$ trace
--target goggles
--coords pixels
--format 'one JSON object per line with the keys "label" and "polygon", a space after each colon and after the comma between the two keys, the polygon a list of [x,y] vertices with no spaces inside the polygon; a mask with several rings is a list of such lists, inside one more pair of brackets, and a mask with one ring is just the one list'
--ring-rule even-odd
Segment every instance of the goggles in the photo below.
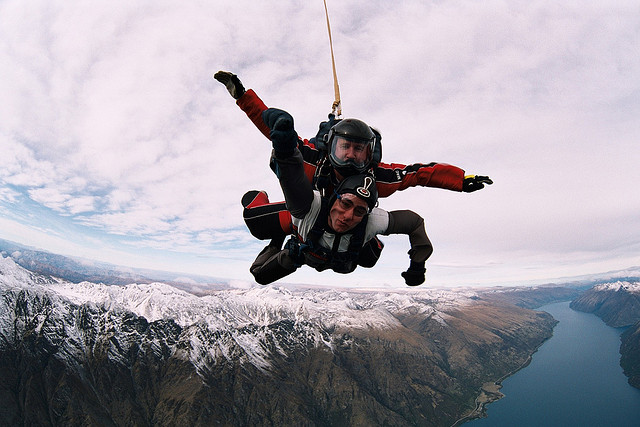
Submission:
{"label": "goggles", "polygon": [[353,215],[359,217],[363,217],[369,213],[368,209],[362,206],[356,206],[352,200],[344,198],[342,194],[337,194],[337,201],[342,209],[347,210],[353,209]]}

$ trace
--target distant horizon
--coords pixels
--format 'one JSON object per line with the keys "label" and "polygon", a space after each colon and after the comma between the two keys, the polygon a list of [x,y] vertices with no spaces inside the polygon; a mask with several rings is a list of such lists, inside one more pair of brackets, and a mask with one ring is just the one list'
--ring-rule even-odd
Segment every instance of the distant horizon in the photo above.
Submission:
{"label": "distant horizon", "polygon": [[[263,286],[256,283],[247,283],[234,278],[215,276],[209,276],[177,271],[142,268],[134,266],[125,266],[82,257],[55,253],[42,248],[27,245],[0,237],[0,241],[12,244],[27,250],[59,256],[78,262],[82,261],[98,266],[112,268],[114,273],[136,273],[142,275],[146,274],[151,275],[155,273],[166,277],[145,277],[145,279],[161,282],[178,283],[185,285],[192,285],[197,288],[207,285],[225,286],[235,288],[259,287]],[[432,284],[426,284],[416,287],[406,287],[405,290],[418,290],[422,288],[451,289],[506,287],[512,287],[516,288],[534,286],[579,284],[583,282],[605,280],[603,281],[630,279],[640,279],[640,266],[630,266],[624,269],[592,273],[576,276],[550,278],[539,283],[521,282],[513,282],[508,284],[466,285],[451,286]],[[358,286],[304,283],[304,282],[285,281],[272,283],[273,286],[285,286],[319,288],[334,288],[350,290],[359,290],[376,289],[388,291],[400,291],[404,288],[390,288],[383,286]],[[618,274],[628,273],[633,273],[628,276],[614,276]],[[0,248],[0,254],[7,251]],[[12,258],[12,254],[7,252],[8,256]],[[171,278],[165,276],[176,276]]]}

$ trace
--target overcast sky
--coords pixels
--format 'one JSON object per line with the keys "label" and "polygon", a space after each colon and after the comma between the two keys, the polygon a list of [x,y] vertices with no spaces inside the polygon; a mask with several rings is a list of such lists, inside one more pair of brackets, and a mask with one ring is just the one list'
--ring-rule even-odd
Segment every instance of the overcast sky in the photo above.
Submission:
{"label": "overcast sky", "polygon": [[[273,201],[283,199],[277,180],[268,167],[270,145],[235,104],[224,87],[211,77],[218,70],[233,71],[269,105],[292,113],[299,135],[310,138],[330,111],[334,96],[329,43],[322,1],[34,1],[0,1],[0,238],[55,252],[123,265],[211,275],[241,283],[253,282],[247,269],[265,242],[254,239],[243,224],[240,198],[247,189],[265,189]],[[427,285],[512,284],[640,266],[640,23],[640,3],[633,1],[344,1],[328,0],[344,117],[357,117],[378,128],[383,135],[383,162],[442,162],[459,166],[469,174],[489,175],[496,184],[471,194],[428,188],[412,188],[380,201],[382,209],[411,209],[421,214],[436,251],[427,263]],[[378,266],[345,276],[303,267],[287,281],[304,283],[406,287],[399,274],[409,266],[407,236],[383,237],[386,246]]]}

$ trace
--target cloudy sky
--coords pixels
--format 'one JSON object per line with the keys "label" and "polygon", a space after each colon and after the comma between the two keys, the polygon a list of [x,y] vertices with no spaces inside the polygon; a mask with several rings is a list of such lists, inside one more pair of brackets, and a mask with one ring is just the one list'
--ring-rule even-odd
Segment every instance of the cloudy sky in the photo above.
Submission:
{"label": "cloudy sky", "polygon": [[[328,38],[323,1],[40,1],[4,0],[0,8],[0,238],[59,253],[130,266],[203,274],[250,284],[249,265],[265,243],[252,238],[243,224],[239,199],[249,189],[265,189],[273,201],[283,199],[276,179],[268,167],[270,145],[235,104],[223,86],[211,77],[216,70],[232,70],[269,105],[291,111],[299,134],[311,138],[330,110],[334,95]],[[640,192],[637,187],[640,153],[640,4],[636,1],[371,1],[328,2],[344,117],[357,117],[378,128],[383,136],[383,161],[402,163],[441,161],[459,166],[469,174],[489,175],[496,184],[472,195],[431,188],[412,188],[380,202],[386,210],[411,208],[423,216],[436,251],[427,264],[427,285],[507,284],[615,270],[640,265]],[[291,282],[405,287],[400,274],[408,265],[406,236],[384,237],[386,246],[378,266],[346,276],[303,268],[290,277]]]}

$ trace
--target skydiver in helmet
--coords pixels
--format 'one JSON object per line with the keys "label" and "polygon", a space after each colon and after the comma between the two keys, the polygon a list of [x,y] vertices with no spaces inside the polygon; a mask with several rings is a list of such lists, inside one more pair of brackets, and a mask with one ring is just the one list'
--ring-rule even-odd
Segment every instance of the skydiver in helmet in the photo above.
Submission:
{"label": "skydiver in helmet", "polygon": [[360,120],[348,118],[340,121],[331,128],[328,134],[328,138],[329,158],[334,167],[334,169],[344,177],[357,173],[365,172],[370,166],[373,154],[375,139],[375,135],[369,126]]}
{"label": "skydiver in helmet", "polygon": [[[376,129],[370,128],[376,137],[375,145],[370,165],[373,169],[377,184],[379,197],[387,197],[397,191],[416,186],[439,188],[455,191],[470,193],[481,189],[493,183],[489,177],[485,176],[467,174],[460,168],[446,163],[418,163],[407,165],[399,163],[382,163],[381,158],[381,135]],[[246,90],[236,74],[225,71],[219,71],[214,74],[215,79],[224,84],[231,96],[235,99],[237,104],[266,138],[270,138],[270,130],[262,117],[262,113],[268,108],[252,89]],[[328,133],[333,126],[342,121],[329,114],[329,120],[321,122],[316,136],[311,139],[299,139],[299,147],[305,162],[305,173],[312,182],[322,159],[326,157]]]}
{"label": "skydiver in helmet", "polygon": [[[356,119],[336,119],[334,115],[329,115],[329,120],[321,122],[316,136],[310,140],[298,138],[298,148],[303,157],[305,174],[314,187],[325,194],[330,192],[344,177],[357,173],[363,168],[370,171],[376,180],[376,184],[379,197],[386,197],[397,191],[416,186],[440,188],[456,191],[473,192],[483,188],[485,184],[493,184],[489,176],[465,175],[463,170],[455,166],[443,163],[415,164],[407,165],[396,163],[389,164],[381,162],[381,135],[376,129],[369,127],[369,131],[374,134],[374,141],[370,142],[370,133],[366,131],[367,125]],[[249,191],[242,198],[244,220],[253,235],[262,240],[270,240],[269,244],[258,257],[267,252],[279,249],[292,228],[291,214],[288,210],[285,202],[270,202],[265,192],[257,191]],[[263,118],[267,107],[252,89],[246,90],[236,75],[225,71],[219,71],[213,77],[224,84],[230,94],[254,124],[269,139],[271,130]],[[366,252],[369,257],[361,256],[360,265],[371,268],[376,262],[384,245],[376,238],[371,240]],[[351,138],[349,149],[365,148],[359,153],[365,156],[363,161],[357,157],[355,153],[348,153],[346,144],[338,144],[341,135]],[[275,161],[271,168],[276,169]],[[338,125],[344,121],[344,127]],[[373,149],[366,150],[367,145]]]}
{"label": "skydiver in helmet", "polygon": [[[477,175],[465,175],[465,171],[456,166],[443,163],[418,163],[407,165],[399,163],[385,163],[381,161],[382,154],[381,135],[375,128],[371,128],[376,138],[370,166],[376,179],[379,197],[384,198],[398,191],[417,186],[438,188],[469,193],[482,189],[485,185],[494,183],[489,177]],[[298,145],[305,163],[305,173],[310,181],[318,188],[335,185],[338,180],[334,171],[336,165],[332,165],[327,155],[328,133],[332,127],[342,121],[329,114],[329,119],[320,123],[317,135],[309,139],[300,139]],[[283,202],[263,203],[263,196],[252,194],[258,198],[252,206],[252,195],[248,195],[243,201],[245,208],[244,216],[251,233],[259,239],[283,239],[290,228],[290,217]],[[270,130],[262,118],[262,113],[268,108],[252,89],[246,90],[236,74],[225,71],[217,71],[214,76],[216,80],[224,84],[230,95],[235,99],[237,104],[265,137],[269,139]],[[251,211],[257,207],[261,208],[259,213]]]}
{"label": "skydiver in helmet", "polygon": [[[330,194],[334,187],[339,187],[346,178],[367,172],[372,176],[371,166],[375,153],[380,153],[380,149],[376,150],[376,132],[361,120],[349,118],[332,122],[334,123],[322,138],[322,142],[326,147],[327,156],[322,159],[313,180],[314,187],[324,195]],[[281,222],[284,212],[289,213],[286,204],[275,204],[269,203],[266,193],[254,190],[247,192],[243,198],[244,214],[245,221],[256,237],[270,238],[270,242],[257,258],[259,264],[263,258],[261,255],[280,249],[285,238],[284,232],[281,238],[277,237],[277,233],[283,229]],[[364,267],[371,268],[377,263],[384,245],[375,235],[365,243],[365,247],[360,250],[357,264]],[[277,174],[278,166],[272,157],[271,166]],[[272,211],[277,211],[278,215],[268,215]],[[273,109],[267,109],[262,115],[266,114]],[[264,226],[269,223],[269,227]]]}
{"label": "skydiver in helmet", "polygon": [[[325,126],[324,135],[315,137],[324,146],[323,151],[327,153],[319,162],[321,166],[316,169],[316,173],[312,180],[314,187],[324,195],[328,194],[346,177],[366,172],[372,174],[371,166],[375,156],[381,152],[378,144],[379,134],[361,120],[349,118],[324,123],[320,126]],[[269,246],[262,252],[269,252],[281,247],[286,235],[282,230],[291,229],[290,222],[290,216],[285,203],[269,203],[266,193],[254,190],[247,192],[243,198],[244,214],[245,221],[254,236],[265,239],[270,239]],[[369,268],[376,264],[384,245],[377,237],[367,241],[366,247],[360,253],[358,265]],[[271,167],[277,172],[277,166],[272,158]],[[287,225],[282,226],[284,216]]]}
{"label": "skydiver in helmet", "polygon": [[[377,207],[378,193],[374,177],[365,168],[373,146],[368,132],[364,132],[365,138],[358,132],[351,132],[366,125],[362,122],[346,122],[343,126],[335,130],[329,139],[329,145],[335,144],[335,159],[342,163],[351,163],[347,177],[343,178],[329,196],[324,196],[314,188],[305,175],[303,158],[298,146],[299,139],[293,125],[293,119],[285,110],[267,109],[263,114],[264,121],[270,128],[275,168],[287,205],[292,216],[293,234],[284,249],[268,246],[262,251],[250,269],[258,283],[267,284],[289,275],[302,265],[308,265],[319,271],[330,269],[339,273],[349,273],[355,270],[360,263],[362,252],[376,235],[408,234],[410,242],[410,266],[402,275],[408,285],[415,286],[424,282],[425,262],[434,250],[425,232],[423,219],[414,212],[406,210],[388,212]],[[352,173],[360,167],[360,172]]]}

